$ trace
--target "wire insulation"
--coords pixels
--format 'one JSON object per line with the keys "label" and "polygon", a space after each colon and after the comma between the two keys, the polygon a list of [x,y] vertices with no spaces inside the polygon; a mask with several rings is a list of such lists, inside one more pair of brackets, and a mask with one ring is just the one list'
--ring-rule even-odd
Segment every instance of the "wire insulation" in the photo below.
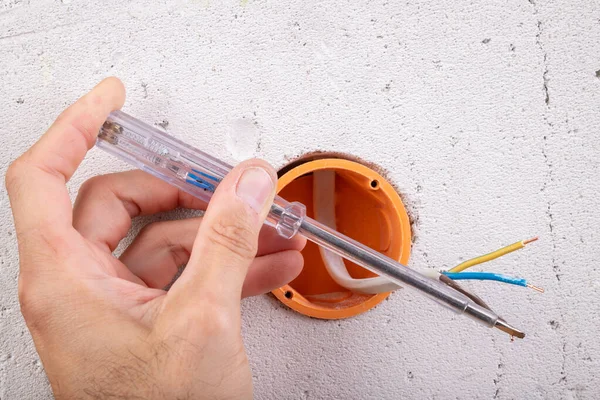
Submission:
{"label": "wire insulation", "polygon": [[450,269],[448,272],[453,273],[458,273],[463,271],[473,266],[490,261],[497,258],[525,247],[525,245],[534,241],[538,239],[537,237],[534,238],[517,242],[487,254],[468,260]]}
{"label": "wire insulation", "polygon": [[489,280],[501,282],[520,286],[525,287],[531,287],[524,278],[517,278],[501,274],[485,272],[465,272],[459,273],[443,272],[444,275],[453,280]]}
{"label": "wire insulation", "polygon": [[467,296],[477,304],[491,311],[491,309],[480,297],[474,294],[469,292],[463,288],[456,282],[445,275],[441,274],[439,277],[439,280],[454,289]]}

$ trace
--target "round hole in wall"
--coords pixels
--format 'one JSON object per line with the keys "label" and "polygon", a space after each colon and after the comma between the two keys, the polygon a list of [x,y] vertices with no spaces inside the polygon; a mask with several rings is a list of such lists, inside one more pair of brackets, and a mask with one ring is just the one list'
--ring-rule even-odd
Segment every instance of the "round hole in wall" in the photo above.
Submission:
{"label": "round hole in wall", "polygon": [[[289,201],[299,201],[307,206],[307,215],[314,218],[313,201],[313,172],[321,170],[335,170],[335,217],[338,231],[404,264],[408,263],[411,241],[410,221],[400,197],[390,183],[376,171],[360,162],[336,156],[326,155],[311,155],[296,161],[281,169],[279,173],[278,194]],[[337,319],[350,317],[364,312],[374,307],[385,299],[390,293],[366,294],[353,292],[337,284],[328,274],[317,245],[309,242],[302,252],[304,259],[304,268],[300,275],[288,285],[277,289],[272,292],[278,299],[297,312],[313,317],[325,319]],[[345,265],[352,278],[366,278],[376,276],[372,273],[348,260],[344,260]]]}

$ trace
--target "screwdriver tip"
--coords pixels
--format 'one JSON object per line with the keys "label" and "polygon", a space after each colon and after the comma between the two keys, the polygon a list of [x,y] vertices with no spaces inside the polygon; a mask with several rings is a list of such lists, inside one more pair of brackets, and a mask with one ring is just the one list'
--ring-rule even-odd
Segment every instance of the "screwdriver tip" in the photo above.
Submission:
{"label": "screwdriver tip", "polygon": [[512,337],[523,338],[525,337],[525,333],[522,332],[513,327],[505,321],[500,319],[498,319],[495,324],[495,327],[507,333]]}

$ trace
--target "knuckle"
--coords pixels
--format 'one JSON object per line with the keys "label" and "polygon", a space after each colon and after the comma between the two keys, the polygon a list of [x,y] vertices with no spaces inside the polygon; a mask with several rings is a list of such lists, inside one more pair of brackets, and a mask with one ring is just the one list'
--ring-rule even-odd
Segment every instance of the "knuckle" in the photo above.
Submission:
{"label": "knuckle", "polygon": [[93,115],[87,110],[73,117],[69,121],[69,125],[74,131],[79,133],[84,139],[89,148],[91,147],[96,139],[97,133],[93,128],[94,124],[94,120]]}
{"label": "knuckle", "polygon": [[245,260],[252,259],[256,256],[257,248],[257,234],[243,218],[234,218],[228,217],[228,218],[220,220],[210,226],[208,240],[213,244],[221,247]]}
{"label": "knuckle", "polygon": [[217,306],[214,312],[210,313],[210,321],[204,327],[206,333],[211,336],[217,336],[222,337],[232,332],[236,332],[239,328],[239,324],[231,315],[231,313],[224,310],[220,310]]}
{"label": "knuckle", "polygon": [[34,284],[30,279],[26,279],[22,276],[19,277],[18,291],[18,295],[21,312],[26,320],[35,319],[44,313],[43,304],[40,303],[38,293],[35,288]]}
{"label": "knuckle", "polygon": [[5,186],[9,194],[17,192],[24,173],[25,162],[24,162],[21,157],[14,161],[10,164],[5,175]]}
{"label": "knuckle", "polygon": [[225,305],[220,301],[211,301],[210,298],[203,297],[201,307],[197,307],[193,309],[187,309],[181,313],[177,330],[184,335],[186,334],[197,335],[200,331],[205,337],[218,336],[222,336],[227,333],[236,331],[240,324]]}

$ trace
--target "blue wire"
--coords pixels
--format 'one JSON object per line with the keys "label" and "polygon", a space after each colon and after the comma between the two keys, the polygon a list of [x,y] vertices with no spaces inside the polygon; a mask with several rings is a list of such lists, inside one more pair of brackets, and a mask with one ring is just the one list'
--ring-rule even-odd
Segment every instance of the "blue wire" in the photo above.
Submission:
{"label": "blue wire", "polygon": [[[192,173],[188,173],[188,177],[186,180],[186,182],[203,189],[208,190],[214,192],[216,188],[216,186],[209,182]],[[215,177],[196,169],[192,169],[192,171],[204,177],[219,183],[221,181]]]}
{"label": "blue wire", "polygon": [[212,176],[201,171],[194,169],[192,169],[192,171],[197,173],[201,175],[214,181],[221,181],[215,177]]}
{"label": "blue wire", "polygon": [[527,287],[527,281],[522,278],[516,278],[501,274],[486,272],[463,272],[457,273],[445,272],[441,272],[449,278],[453,280],[488,280],[497,281],[501,282],[520,286]]}
{"label": "blue wire", "polygon": [[199,181],[189,178],[185,180],[187,181],[186,182],[206,190],[213,191],[215,190],[215,187],[202,181]]}
{"label": "blue wire", "polygon": [[201,184],[206,185],[209,190],[213,191],[216,189],[214,185],[199,177],[191,173],[188,173],[188,182],[191,183],[189,179],[191,178],[193,180]]}

